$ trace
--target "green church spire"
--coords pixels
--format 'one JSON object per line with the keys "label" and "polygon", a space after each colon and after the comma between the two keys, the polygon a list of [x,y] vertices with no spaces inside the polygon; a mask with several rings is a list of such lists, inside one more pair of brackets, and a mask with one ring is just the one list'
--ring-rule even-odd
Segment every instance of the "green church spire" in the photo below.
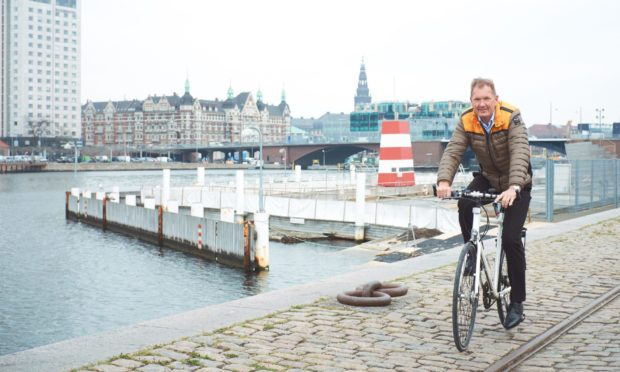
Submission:
{"label": "green church spire", "polygon": [[229,99],[233,99],[234,97],[234,93],[231,85],[230,84],[227,92],[227,98]]}

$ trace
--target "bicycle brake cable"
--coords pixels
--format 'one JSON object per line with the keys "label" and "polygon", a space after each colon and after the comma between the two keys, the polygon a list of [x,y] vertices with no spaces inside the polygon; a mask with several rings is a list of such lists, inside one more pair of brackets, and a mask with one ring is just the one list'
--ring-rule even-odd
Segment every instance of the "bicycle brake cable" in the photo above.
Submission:
{"label": "bicycle brake cable", "polygon": [[489,214],[484,205],[480,204],[479,205],[484,212],[484,213],[486,217],[486,228],[483,233],[481,230],[480,242],[481,241],[486,237],[487,233],[490,229],[490,221]]}

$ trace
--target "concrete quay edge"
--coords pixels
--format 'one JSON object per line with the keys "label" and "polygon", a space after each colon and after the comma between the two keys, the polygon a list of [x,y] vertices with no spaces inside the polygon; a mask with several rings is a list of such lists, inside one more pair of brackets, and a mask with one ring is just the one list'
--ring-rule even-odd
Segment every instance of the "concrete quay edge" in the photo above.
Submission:
{"label": "concrete quay edge", "polygon": [[[306,284],[274,291],[202,308],[158,319],[143,322],[111,331],[67,340],[0,357],[0,371],[63,371],[102,361],[122,353],[131,353],[156,344],[164,344],[186,337],[212,331],[249,320],[263,317],[271,313],[287,309],[295,305],[308,304],[324,297],[332,297],[345,290],[350,290],[363,283],[373,280],[387,281],[451,264],[456,260],[459,252],[458,247],[389,264],[375,262],[363,265],[354,271]],[[620,217],[620,209],[616,208],[598,213],[556,223],[548,223],[536,222],[528,225],[528,242],[564,234],[579,228],[610,219]]]}

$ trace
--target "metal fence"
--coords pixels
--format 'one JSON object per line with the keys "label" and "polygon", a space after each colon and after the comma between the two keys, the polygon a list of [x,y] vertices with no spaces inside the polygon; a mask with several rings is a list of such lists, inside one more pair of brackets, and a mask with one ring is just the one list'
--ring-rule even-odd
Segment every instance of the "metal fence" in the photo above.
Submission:
{"label": "metal fence", "polygon": [[[180,242],[200,250],[207,250],[214,253],[216,257],[223,256],[232,257],[242,262],[245,254],[245,236],[244,234],[245,224],[241,224],[196,217],[195,216],[164,212],[163,215],[163,234],[165,238]],[[253,240],[249,239],[250,246],[249,251],[250,255],[249,260],[253,262]]]}
{"label": "metal fence", "polygon": [[254,237],[254,229],[251,223],[246,222],[242,224],[197,217],[185,214],[165,212],[162,206],[152,209],[113,202],[109,200],[100,200],[83,197],[79,198],[68,193],[66,203],[66,212],[67,218],[74,218],[78,220],[95,224],[114,231],[133,233],[139,231],[139,236],[163,245],[181,249],[209,258],[213,258],[221,262],[250,269],[255,268]]}
{"label": "metal fence", "polygon": [[103,220],[103,201],[95,198],[90,198],[80,197],[80,213],[91,218],[95,218],[99,220]]}
{"label": "metal fence", "polygon": [[158,211],[154,209],[150,209],[118,203],[108,202],[106,205],[106,217],[107,221],[136,229],[154,233],[158,233]]}
{"label": "metal fence", "polygon": [[598,208],[611,207],[617,208],[619,203],[620,159],[596,159],[594,160],[580,160],[560,161],[548,160],[543,168],[534,170],[534,187],[532,192],[531,213],[552,222],[557,217]]}
{"label": "metal fence", "polygon": [[67,206],[68,211],[74,214],[78,214],[80,213],[79,206],[79,198],[73,195],[68,195]]}

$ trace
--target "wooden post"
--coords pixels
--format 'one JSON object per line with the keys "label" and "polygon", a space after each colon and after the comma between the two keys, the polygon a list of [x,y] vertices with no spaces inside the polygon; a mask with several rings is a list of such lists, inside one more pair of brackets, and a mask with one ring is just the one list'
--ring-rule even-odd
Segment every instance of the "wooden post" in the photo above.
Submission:
{"label": "wooden post", "polygon": [[158,211],[158,243],[160,247],[163,247],[163,206],[159,204]]}
{"label": "wooden post", "polygon": [[249,223],[250,222],[246,221],[243,223],[244,227],[243,233],[244,239],[244,248],[243,267],[247,270],[251,269],[250,268],[250,244]]}
{"label": "wooden post", "polygon": [[103,205],[102,216],[102,227],[104,231],[107,229],[107,197],[104,197],[102,200]]}

